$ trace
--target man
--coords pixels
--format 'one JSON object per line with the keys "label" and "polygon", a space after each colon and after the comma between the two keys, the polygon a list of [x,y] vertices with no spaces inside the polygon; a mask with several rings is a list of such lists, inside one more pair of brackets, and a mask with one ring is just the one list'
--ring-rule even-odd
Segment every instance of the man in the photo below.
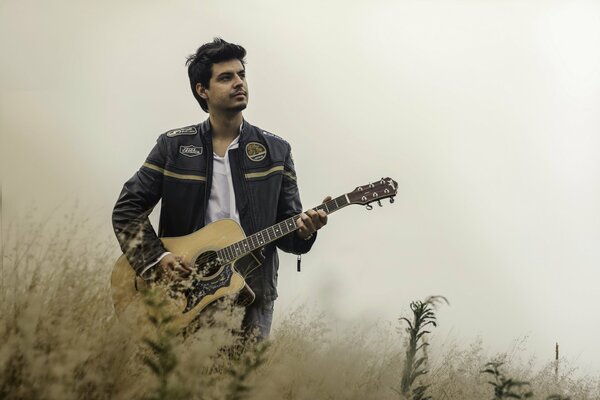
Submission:
{"label": "man", "polygon": [[246,308],[243,325],[246,331],[258,331],[259,338],[265,339],[270,332],[274,301],[277,297],[276,289],[278,262],[276,246],[287,252],[302,254],[310,250],[316,238],[316,231],[327,223],[327,214],[322,210],[303,213],[298,190],[290,146],[286,141],[243,120],[242,111],[247,107],[249,95],[244,60],[247,51],[242,47],[217,38],[212,42],[203,45],[187,61],[190,84],[194,96],[209,118],[201,124],[171,130],[160,136],[142,167],[124,186],[113,212],[113,226],[121,247],[135,271],[144,278],[157,275],[170,280],[182,280],[191,273],[191,264],[180,255],[170,253],[158,238],[148,219],[148,215],[157,202],[162,199],[158,237],[174,237],[189,234],[218,219],[229,218],[236,220],[249,235],[295,215],[301,214],[296,223],[298,230],[266,246],[262,252],[264,259],[260,268],[252,270],[245,280],[256,295],[255,301]]}

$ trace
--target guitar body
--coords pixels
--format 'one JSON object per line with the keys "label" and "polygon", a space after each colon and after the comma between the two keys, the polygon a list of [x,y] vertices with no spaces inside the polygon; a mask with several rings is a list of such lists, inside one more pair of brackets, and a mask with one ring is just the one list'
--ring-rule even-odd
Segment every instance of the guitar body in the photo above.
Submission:
{"label": "guitar body", "polygon": [[[198,316],[204,310],[218,300],[227,297],[235,297],[238,304],[245,305],[250,304],[254,299],[255,295],[246,283],[240,271],[247,273],[261,264],[257,253],[265,246],[298,229],[295,221],[299,218],[300,214],[288,218],[247,237],[239,224],[231,219],[219,220],[208,225],[202,229],[186,236],[161,239],[167,249],[173,253],[183,256],[184,260],[192,265],[192,277],[180,282],[175,282],[166,286],[138,277],[124,255],[119,258],[112,273],[112,293],[115,310],[120,320],[134,332],[142,337],[149,333],[148,314],[154,312],[145,305],[144,289],[152,288],[163,289],[157,291],[163,294],[159,301],[164,300],[163,312],[174,318],[168,326],[177,331],[187,328]],[[312,210],[322,210],[329,214],[350,204],[361,204],[372,210],[371,203],[376,202],[381,206],[381,199],[389,198],[391,203],[397,192],[397,182],[390,178],[382,178],[377,181],[357,188],[351,192],[325,202]]]}
{"label": "guitar body", "polygon": [[[215,270],[193,279],[184,286],[176,283],[173,287],[158,291],[165,302],[164,311],[174,317],[169,327],[177,331],[184,329],[194,321],[201,311],[214,302],[227,296],[236,297],[242,292],[245,303],[250,304],[254,299],[254,295],[242,276],[234,266],[239,260],[220,266]],[[123,254],[115,264],[111,279],[113,303],[118,317],[131,329],[143,335],[147,329],[148,311],[141,291],[161,285],[146,281],[138,276]],[[160,239],[171,253],[180,255],[195,268],[202,268],[200,260],[210,258],[217,251],[245,238],[245,233],[238,223],[230,219],[223,219],[212,223],[193,233],[185,236]],[[255,264],[248,267],[259,266],[255,257],[247,261],[248,256],[242,262]],[[182,286],[180,291],[176,290],[178,285]]]}

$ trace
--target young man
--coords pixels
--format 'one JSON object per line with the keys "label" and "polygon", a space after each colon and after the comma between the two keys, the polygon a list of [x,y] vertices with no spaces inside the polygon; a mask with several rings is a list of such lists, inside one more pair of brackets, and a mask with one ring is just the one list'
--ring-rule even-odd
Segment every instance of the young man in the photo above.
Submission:
{"label": "young man", "polygon": [[[247,331],[258,330],[260,338],[266,338],[270,332],[274,300],[278,297],[276,291],[278,260],[276,247],[295,254],[303,254],[310,250],[316,238],[316,231],[327,223],[327,216],[324,211],[303,213],[298,190],[290,146],[286,141],[244,121],[242,112],[248,105],[248,86],[246,81],[245,60],[246,50],[242,47],[217,38],[212,42],[203,45],[187,61],[189,79],[193,95],[210,118],[199,124],[171,130],[161,135],[141,168],[124,186],[113,212],[113,226],[122,250],[137,273],[143,277],[159,275],[170,280],[184,279],[191,273],[191,265],[180,255],[171,253],[157,237],[176,237],[189,234],[218,219],[229,218],[236,220],[249,235],[302,212],[296,223],[298,230],[266,246],[262,252],[264,259],[261,266],[248,274],[246,281],[257,297],[246,309],[243,326]],[[148,221],[148,215],[160,199],[162,199],[158,236]]]}

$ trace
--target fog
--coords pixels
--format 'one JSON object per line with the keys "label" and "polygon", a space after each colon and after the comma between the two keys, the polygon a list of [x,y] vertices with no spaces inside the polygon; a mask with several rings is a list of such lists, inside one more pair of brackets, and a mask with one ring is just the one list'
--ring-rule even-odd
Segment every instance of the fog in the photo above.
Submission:
{"label": "fog", "polygon": [[508,350],[524,336],[526,353],[546,362],[554,357],[554,342],[561,344],[561,354],[588,372],[600,374],[600,269],[600,3],[589,1],[363,1],[298,2],[274,1],[17,1],[8,0],[0,5],[0,38],[2,48],[0,113],[3,229],[36,206],[38,215],[68,212],[76,200],[81,212],[99,222],[98,238],[111,238],[110,212],[123,183],[139,168],[158,136],[165,131],[203,121],[206,117],[191,95],[184,58],[216,35],[246,47],[250,103],[244,115],[249,122],[284,137],[292,145],[304,207],[316,206],[325,195],[336,196],[387,175],[400,183],[396,202],[370,211],[355,205],[332,215],[312,251],[302,258],[303,272],[297,273],[295,256],[281,256],[275,327],[283,314],[303,303],[324,311],[332,325],[393,323],[412,301],[434,294],[445,295],[452,304],[439,309],[438,342],[453,340],[467,344],[479,336],[492,352]]}

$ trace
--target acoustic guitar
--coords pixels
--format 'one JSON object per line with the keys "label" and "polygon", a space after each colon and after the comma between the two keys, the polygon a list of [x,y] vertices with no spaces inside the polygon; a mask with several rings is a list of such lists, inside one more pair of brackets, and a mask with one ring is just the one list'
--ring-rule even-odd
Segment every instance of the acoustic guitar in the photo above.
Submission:
{"label": "acoustic guitar", "polygon": [[[169,327],[176,331],[185,329],[212,303],[226,297],[236,297],[239,303],[248,304],[254,300],[254,295],[239,270],[246,271],[259,266],[260,255],[258,253],[263,247],[297,230],[296,215],[247,237],[239,224],[231,219],[218,220],[191,234],[179,237],[160,238],[164,245],[170,252],[181,255],[192,267],[193,272],[183,281],[166,284],[162,281],[145,280],[137,275],[124,254],[118,259],[113,269],[111,280],[113,303],[118,319],[138,331],[146,324],[148,312],[145,303],[143,293],[145,289],[157,288],[161,294],[166,313],[172,317]],[[392,204],[397,193],[397,184],[392,178],[382,178],[381,180],[359,187],[352,191],[317,206],[313,210],[322,210],[330,214],[351,204],[364,205],[369,210],[373,208],[371,203],[376,202],[381,206],[381,200],[388,198]]]}

